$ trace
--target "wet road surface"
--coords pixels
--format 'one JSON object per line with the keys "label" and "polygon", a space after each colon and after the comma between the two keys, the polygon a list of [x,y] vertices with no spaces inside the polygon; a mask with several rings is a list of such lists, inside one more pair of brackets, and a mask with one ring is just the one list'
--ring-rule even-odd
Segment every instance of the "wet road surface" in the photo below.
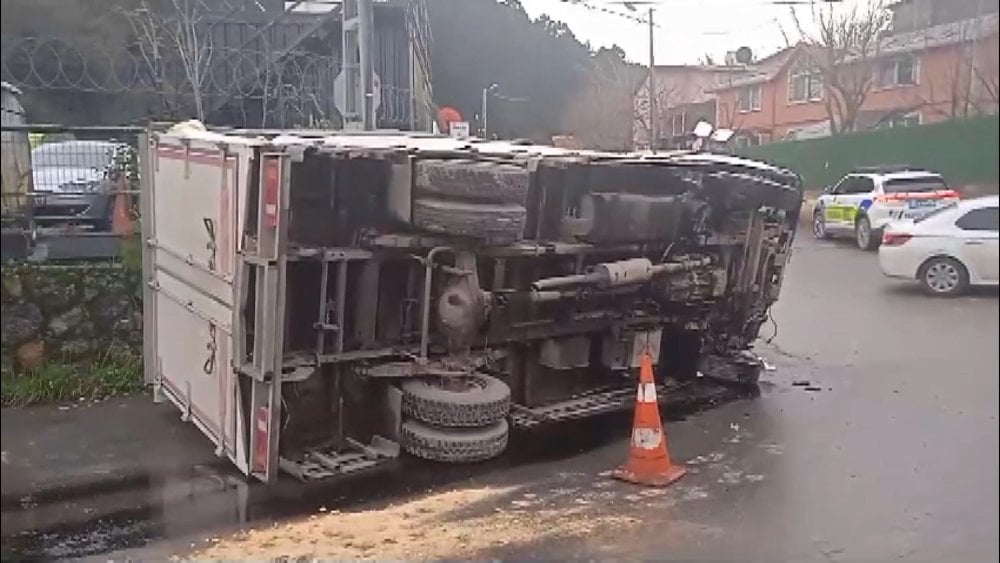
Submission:
{"label": "wet road surface", "polygon": [[[546,534],[456,553],[486,557],[628,557],[734,561],[815,560],[996,560],[998,536],[998,299],[994,290],[952,300],[928,299],[911,287],[882,279],[874,254],[857,251],[844,244],[813,242],[804,232],[793,256],[781,299],[774,311],[778,335],[758,350],[778,369],[765,375],[760,398],[739,400],[667,424],[673,458],[688,463],[693,472],[665,493],[646,493],[606,481],[597,475],[624,460],[627,416],[577,428],[574,441],[545,441],[553,450],[520,452],[488,466],[443,469],[418,463],[346,483],[305,488],[289,482],[272,491],[248,485],[214,461],[208,444],[167,409],[143,415],[162,418],[155,430],[181,428],[128,450],[140,469],[113,474],[100,485],[68,485],[69,493],[37,498],[7,492],[36,485],[8,482],[7,413],[3,423],[5,451],[3,519],[4,554],[54,557],[80,555],[158,556],[181,551],[247,523],[257,525],[330,507],[358,505],[376,511],[391,502],[450,487],[506,487],[504,494],[464,508],[462,519],[478,513],[532,511],[532,503],[556,510],[587,507],[586,517],[627,514],[634,519],[625,530],[588,531],[587,536]],[[775,327],[766,324],[761,336],[772,336]]]}

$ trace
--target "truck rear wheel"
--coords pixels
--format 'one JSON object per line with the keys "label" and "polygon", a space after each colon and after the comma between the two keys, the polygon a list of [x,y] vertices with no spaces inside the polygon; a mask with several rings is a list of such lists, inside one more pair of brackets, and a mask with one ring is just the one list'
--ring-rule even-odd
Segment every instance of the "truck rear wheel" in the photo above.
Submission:
{"label": "truck rear wheel", "polygon": [[409,419],[402,424],[402,446],[408,453],[427,460],[452,463],[467,463],[485,460],[498,456],[504,451],[508,443],[509,431],[508,423],[504,420],[481,428],[437,428]]}
{"label": "truck rear wheel", "polygon": [[412,220],[414,225],[432,232],[473,238],[484,239],[491,244],[504,244],[513,242],[522,238],[526,217],[526,210],[523,206],[514,204],[478,203],[471,203],[428,198],[418,198],[413,201]]}
{"label": "truck rear wheel", "polygon": [[413,379],[405,381],[402,385],[403,397],[402,408],[403,412],[416,420],[437,426],[448,427],[479,427],[493,424],[506,418],[510,407],[510,388],[499,379],[483,374],[474,373],[465,376]]}
{"label": "truck rear wheel", "polygon": [[523,206],[527,196],[529,181],[529,173],[525,168],[510,164],[464,160],[447,160],[430,159],[417,161],[415,165],[415,187],[418,191],[429,194],[433,197],[458,198],[465,200],[492,203],[515,203]]}

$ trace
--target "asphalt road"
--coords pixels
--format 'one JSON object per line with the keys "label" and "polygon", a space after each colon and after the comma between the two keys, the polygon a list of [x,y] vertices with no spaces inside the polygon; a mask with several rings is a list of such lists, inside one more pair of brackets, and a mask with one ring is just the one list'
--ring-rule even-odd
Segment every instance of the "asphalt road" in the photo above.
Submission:
{"label": "asphalt road", "polygon": [[[154,557],[180,552],[247,522],[269,528],[272,521],[292,521],[284,535],[309,536],[300,514],[343,505],[378,517],[391,507],[465,489],[494,491],[481,499],[441,508],[418,508],[430,519],[425,537],[464,526],[479,527],[451,545],[391,545],[404,556],[592,558],[644,558],[713,561],[995,561],[998,556],[998,332],[1000,313],[995,289],[956,299],[930,299],[911,286],[882,278],[875,256],[838,243],[816,243],[807,232],[801,233],[774,316],[778,334],[757,348],[777,369],[765,374],[760,397],[735,401],[667,424],[672,456],[690,468],[689,475],[669,489],[651,492],[604,479],[599,474],[624,460],[628,422],[620,420],[586,432],[602,436],[551,456],[533,454],[484,468],[424,471],[419,478],[368,479],[365,484],[307,492],[285,489],[281,503],[206,463],[212,458],[204,440],[165,409],[155,422],[171,430],[169,460],[190,453],[194,467],[155,476],[131,488],[33,507],[6,495],[9,472],[5,467],[4,554],[83,555],[111,551],[117,556]],[[386,554],[389,544],[346,554],[368,558]],[[269,556],[277,552],[235,546],[240,557]],[[506,537],[495,521],[502,516],[519,534]],[[296,554],[346,553],[296,546]],[[44,528],[46,533],[11,533],[33,527]],[[767,324],[761,336],[770,338],[776,327]]]}
{"label": "asphalt road", "polygon": [[[885,280],[878,271],[876,254],[859,252],[848,245],[814,241],[807,232],[800,236],[774,317],[779,331],[771,347],[760,348],[779,368],[770,375],[773,385],[756,400],[733,403],[688,421],[680,431],[670,429],[678,448],[687,447],[704,456],[702,443],[723,453],[729,466],[761,478],[750,484],[701,483],[710,493],[705,502],[687,504],[681,518],[711,532],[676,537],[669,533],[653,534],[628,555],[725,560],[996,561],[998,550],[998,301],[995,289],[956,299],[929,299],[914,287]],[[730,430],[727,423],[739,425],[738,442],[714,448]],[[823,390],[811,391],[792,385],[800,379]],[[702,431],[704,442],[692,446],[690,433]],[[656,518],[669,531],[672,514]]]}

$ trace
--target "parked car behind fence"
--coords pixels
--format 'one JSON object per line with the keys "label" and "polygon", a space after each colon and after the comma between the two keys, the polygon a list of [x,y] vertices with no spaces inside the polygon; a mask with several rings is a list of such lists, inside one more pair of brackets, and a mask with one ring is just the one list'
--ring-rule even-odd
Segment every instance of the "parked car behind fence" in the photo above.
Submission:
{"label": "parked car behind fence", "polygon": [[[145,129],[136,127],[81,127],[16,123],[6,120],[2,127],[2,149],[4,156],[3,223],[3,259],[7,260],[31,257],[38,259],[82,259],[115,257],[118,253],[119,236],[111,230],[117,204],[119,217],[126,216],[131,220],[138,219],[139,139],[144,138]],[[18,160],[7,159],[7,154],[18,154]]]}

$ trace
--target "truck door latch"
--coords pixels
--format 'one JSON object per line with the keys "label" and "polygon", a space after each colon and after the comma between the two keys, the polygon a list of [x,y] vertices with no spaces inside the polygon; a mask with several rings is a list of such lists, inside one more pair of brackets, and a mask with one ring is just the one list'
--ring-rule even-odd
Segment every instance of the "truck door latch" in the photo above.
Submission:
{"label": "truck door latch", "polygon": [[213,219],[205,217],[203,221],[209,240],[206,244],[206,248],[209,252],[208,264],[208,268],[214,271],[216,267],[216,253],[217,249],[216,238],[215,223]]}
{"label": "truck door latch", "polygon": [[202,366],[203,372],[208,375],[214,374],[216,360],[217,342],[216,334],[217,332],[215,324],[209,324],[209,340],[206,344],[206,348],[208,352],[208,356]]}

